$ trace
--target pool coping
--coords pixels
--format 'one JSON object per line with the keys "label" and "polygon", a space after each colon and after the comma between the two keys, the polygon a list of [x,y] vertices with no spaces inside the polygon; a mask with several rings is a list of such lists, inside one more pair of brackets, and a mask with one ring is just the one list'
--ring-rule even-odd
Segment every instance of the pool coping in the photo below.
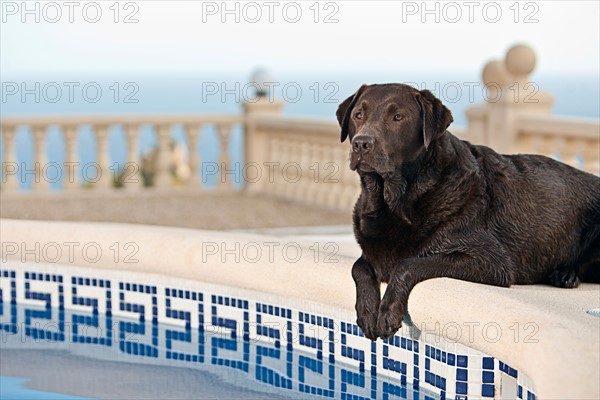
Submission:
{"label": "pool coping", "polygon": [[[500,288],[449,279],[433,279],[417,285],[409,298],[409,310],[413,323],[425,334],[438,335],[499,358],[525,374],[534,382],[538,399],[588,398],[600,398],[600,318],[585,314],[587,309],[600,307],[600,285],[585,284],[574,290],[535,285]],[[293,260],[276,250],[270,258],[257,263],[243,257],[233,262],[221,262],[224,255],[226,260],[235,256],[222,250],[255,246],[276,243],[278,249],[290,243],[290,239],[249,233],[210,231],[110,223],[54,222],[0,219],[2,258],[15,261],[25,256],[30,263],[36,252],[43,257],[42,250],[47,243],[78,243],[78,247],[91,243],[104,250],[98,260],[85,259],[80,251],[65,252],[54,262],[72,266],[159,274],[285,296],[289,296],[353,312],[354,286],[350,273],[353,258],[336,254],[335,262],[302,246],[305,251]],[[115,243],[121,248],[129,242],[138,246],[134,262],[125,262],[124,253],[115,258],[115,252],[109,250]],[[28,255],[20,251],[12,255],[11,242],[21,249],[37,249]],[[208,243],[219,247],[217,253],[209,256]]]}

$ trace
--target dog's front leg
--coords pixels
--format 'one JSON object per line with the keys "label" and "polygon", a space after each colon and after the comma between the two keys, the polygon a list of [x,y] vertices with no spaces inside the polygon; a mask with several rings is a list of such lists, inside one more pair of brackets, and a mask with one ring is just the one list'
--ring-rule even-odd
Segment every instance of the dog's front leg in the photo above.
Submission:
{"label": "dog's front leg", "polygon": [[352,270],[352,276],[355,282],[356,288],[356,301],[357,323],[367,338],[373,340],[377,340],[377,321],[380,304],[380,283],[377,279],[374,271],[371,265],[361,256],[354,264]]}
{"label": "dog's front leg", "polygon": [[[445,277],[491,285],[508,287],[513,281],[509,259],[503,259],[497,251],[494,256],[484,253],[484,248],[473,246],[471,250],[479,256],[477,257],[461,254],[447,255],[443,257],[438,255],[405,259],[391,272],[389,283],[380,305],[379,309],[377,327],[377,336],[384,338],[389,338],[400,328],[404,316],[407,310],[409,294],[418,283],[432,278]],[[486,250],[490,253],[494,246],[487,246]]]}
{"label": "dog's front leg", "polygon": [[385,292],[379,308],[377,324],[377,336],[386,339],[394,335],[401,326],[403,318],[407,310],[409,294],[415,284],[411,284],[414,280],[411,273],[404,268],[396,268],[390,276],[390,280]]}
{"label": "dog's front leg", "polygon": [[403,318],[407,310],[409,294],[418,283],[431,278],[440,277],[455,277],[459,279],[464,279],[464,276],[452,276],[454,271],[460,271],[460,267],[437,256],[430,257],[421,257],[405,259],[391,271],[388,285],[380,305],[377,324],[377,336],[385,339],[391,337],[401,326]]}

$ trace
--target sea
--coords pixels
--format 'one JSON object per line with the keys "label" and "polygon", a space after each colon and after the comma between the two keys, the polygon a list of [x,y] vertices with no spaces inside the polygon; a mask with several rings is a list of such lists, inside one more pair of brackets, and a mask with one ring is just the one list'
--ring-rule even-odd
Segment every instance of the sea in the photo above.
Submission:
{"label": "sea", "polygon": [[[215,73],[130,74],[124,73],[99,76],[95,74],[33,76],[25,75],[2,76],[1,82],[0,117],[24,116],[101,115],[140,114],[145,115],[205,113],[210,114],[241,114],[243,101],[255,101],[257,85],[245,74]],[[453,112],[454,126],[467,126],[465,111],[475,105],[494,100],[481,82],[479,76],[457,73],[385,72],[339,72],[320,73],[284,73],[275,79],[269,77],[262,89],[268,89],[270,97],[284,102],[283,116],[335,121],[335,112],[340,102],[354,93],[361,84],[399,82],[409,84],[420,89],[429,89]],[[539,91],[550,92],[555,98],[553,113],[558,115],[599,119],[600,115],[600,76],[596,74],[532,75],[528,86],[523,89],[509,88],[509,95],[517,95],[516,90],[525,90],[525,95],[533,100]],[[16,144],[16,161],[28,169],[34,162],[34,146],[30,130],[26,127],[17,129]],[[121,127],[116,126],[111,129],[109,140],[109,156],[111,163],[117,166],[125,164],[127,151],[125,137]],[[96,143],[91,127],[82,126],[79,132],[77,148],[80,163],[87,163],[96,161]],[[49,127],[46,143],[46,161],[61,164],[65,159],[65,148],[59,127]],[[200,156],[203,161],[216,161],[219,154],[219,139],[215,132],[208,129],[202,136],[199,147]],[[158,144],[152,126],[142,126],[138,150],[141,155],[146,154]],[[232,134],[229,151],[231,161],[243,161],[243,133],[238,126]],[[185,143],[187,139],[181,127],[174,126],[171,133],[173,143]],[[21,187],[26,190],[31,184],[31,176],[25,176],[21,181]],[[51,187],[58,190],[61,186],[61,182],[54,182]]]}

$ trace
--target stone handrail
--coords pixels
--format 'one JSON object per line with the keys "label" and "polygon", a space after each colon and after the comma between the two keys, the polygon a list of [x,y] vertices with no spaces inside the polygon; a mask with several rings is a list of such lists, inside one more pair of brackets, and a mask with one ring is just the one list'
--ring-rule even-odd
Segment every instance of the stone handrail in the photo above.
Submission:
{"label": "stone handrail", "polygon": [[[124,186],[128,189],[136,189],[142,185],[142,179],[139,175],[141,161],[137,150],[141,126],[152,125],[158,138],[156,170],[154,185],[158,187],[168,187],[172,184],[170,152],[171,126],[182,125],[187,137],[189,148],[196,150],[203,126],[211,125],[216,127],[222,145],[220,165],[225,167],[228,163],[228,141],[233,126],[244,122],[240,115],[199,115],[128,115],[22,117],[1,118],[0,123],[3,139],[2,188],[4,192],[19,191],[19,179],[24,176],[16,159],[15,136],[17,127],[30,127],[35,147],[34,164],[35,171],[30,172],[35,175],[32,186],[33,191],[42,191],[48,188],[47,180],[42,176],[44,169],[47,165],[45,156],[48,127],[57,127],[61,129],[66,151],[66,157],[62,170],[63,189],[70,190],[81,187],[77,181],[77,168],[81,166],[77,156],[77,138],[79,126],[92,126],[97,143],[97,152],[96,163],[99,170],[99,179],[94,181],[95,186],[102,188],[110,188],[112,179],[109,163],[108,142],[109,129],[114,126],[122,126],[126,136],[128,152],[124,170]],[[197,151],[189,151],[189,164],[192,176],[187,182],[188,186],[199,186],[198,169],[200,162]]]}
{"label": "stone handrail", "polygon": [[516,121],[517,134],[513,149],[514,152],[531,153],[541,154],[553,157],[572,166],[597,175],[600,174],[600,121],[593,119],[551,116],[523,116]]}

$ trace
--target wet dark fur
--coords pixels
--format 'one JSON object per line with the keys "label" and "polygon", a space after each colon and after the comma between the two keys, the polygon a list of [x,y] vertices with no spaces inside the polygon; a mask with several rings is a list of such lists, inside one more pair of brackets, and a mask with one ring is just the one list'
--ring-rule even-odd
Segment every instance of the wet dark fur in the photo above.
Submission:
{"label": "wet dark fur", "polygon": [[[353,219],[355,235],[363,253],[353,266],[352,273],[357,289],[357,323],[369,339],[391,337],[400,326],[407,307],[409,293],[417,283],[431,278],[447,277],[480,283],[507,287],[513,284],[549,283],[558,287],[573,288],[583,281],[600,283],[600,178],[540,155],[500,155],[490,148],[461,141],[446,130],[452,120],[450,112],[429,91],[418,91],[406,85],[390,84],[364,86],[340,105],[337,114],[342,131],[342,142],[348,135],[352,143],[350,166],[360,174],[362,191],[354,209]],[[384,296],[380,301],[380,282],[389,283]]]}

